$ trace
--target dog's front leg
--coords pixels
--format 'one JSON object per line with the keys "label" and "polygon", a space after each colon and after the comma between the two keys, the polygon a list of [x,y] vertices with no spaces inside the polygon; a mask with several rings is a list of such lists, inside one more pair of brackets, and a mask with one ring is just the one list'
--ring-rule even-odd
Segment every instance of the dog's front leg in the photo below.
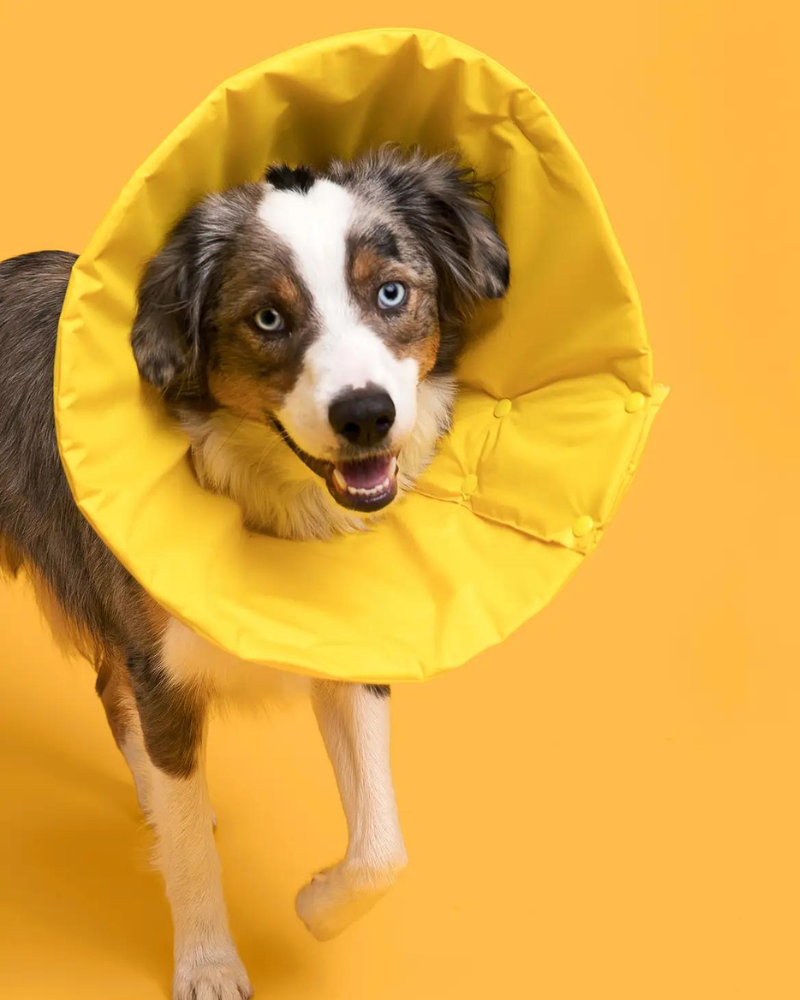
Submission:
{"label": "dog's front leg", "polygon": [[315,713],[336,777],[348,825],[348,846],[344,859],[334,866],[317,874],[299,894],[297,900],[298,914],[315,937],[323,941],[334,936],[370,909],[394,882],[408,861],[398,818],[389,760],[390,724],[389,688],[315,680],[312,696]]}
{"label": "dog's front leg", "polygon": [[151,764],[149,806],[158,839],[158,863],[164,877],[173,920],[175,953],[173,1000],[246,1000],[253,992],[231,937],[223,895],[219,860],[214,841],[211,809],[204,771],[204,743],[207,697],[199,687],[174,682],[157,658],[132,658],[128,665],[140,719],[145,748]]}

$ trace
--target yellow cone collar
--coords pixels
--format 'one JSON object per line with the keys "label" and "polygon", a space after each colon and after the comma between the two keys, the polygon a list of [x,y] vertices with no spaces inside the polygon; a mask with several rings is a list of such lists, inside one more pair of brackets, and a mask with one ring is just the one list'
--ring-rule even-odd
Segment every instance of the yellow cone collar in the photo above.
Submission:
{"label": "yellow cone collar", "polygon": [[[274,57],[220,85],[164,142],[132,177],[74,268],[60,323],[55,376],[55,410],[61,454],[76,502],[107,545],[157,601],[198,633],[244,659],[341,679],[376,682],[424,679],[456,666],[505,637],[547,603],[600,539],[634,473],[652,420],[667,390],[653,382],[651,354],[634,285],[589,175],[549,110],[524,84],[488,57],[445,36],[424,30],[376,30],[327,39]],[[233,502],[202,489],[192,476],[185,437],[143,390],[129,343],[140,274],[175,222],[206,193],[261,178],[269,162],[324,164],[332,155],[348,159],[388,140],[428,152],[456,148],[481,177],[495,179],[498,227],[509,248],[513,281],[507,300],[482,307],[474,322],[476,337],[460,368],[462,389],[453,430],[415,493],[396,506],[374,531],[324,542],[285,541],[248,533]]]}

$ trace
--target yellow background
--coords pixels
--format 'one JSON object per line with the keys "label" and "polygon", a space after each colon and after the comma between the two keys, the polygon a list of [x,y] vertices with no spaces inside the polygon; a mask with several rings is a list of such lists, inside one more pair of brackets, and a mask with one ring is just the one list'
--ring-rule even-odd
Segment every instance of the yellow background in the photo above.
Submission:
{"label": "yellow background", "polygon": [[[395,779],[413,866],[390,898],[344,938],[317,946],[292,915],[292,896],[309,873],[340,850],[344,832],[334,784],[309,712],[220,722],[212,732],[210,775],[232,921],[258,997],[392,1000],[491,997],[790,1000],[800,994],[800,824],[797,811],[800,716],[797,621],[798,284],[796,15],[777,2],[742,4],[688,0],[477,7],[427,0],[384,11],[373,4],[231,4],[201,9],[184,2],[38,4],[2,1],[0,15],[0,257],[41,248],[81,249],[130,172],[215,83],[274,52],[316,37],[393,21],[441,30],[486,51],[540,92],[572,139],[597,183],[641,292],[660,378],[674,387],[633,486],[603,545],[547,611],[474,664],[422,687],[395,690]],[[132,789],[108,735],[86,666],[64,663],[43,630],[24,584],[0,589],[0,991],[9,998],[147,1000],[164,997],[170,974],[169,918],[158,878],[147,871],[147,834],[138,825]]]}

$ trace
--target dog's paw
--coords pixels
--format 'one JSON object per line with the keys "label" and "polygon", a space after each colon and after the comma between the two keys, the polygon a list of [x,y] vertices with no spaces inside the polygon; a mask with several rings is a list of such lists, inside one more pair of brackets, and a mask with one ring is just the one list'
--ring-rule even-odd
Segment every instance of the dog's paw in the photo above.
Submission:
{"label": "dog's paw", "polygon": [[225,962],[196,963],[180,962],[176,967],[173,985],[173,1000],[248,1000],[254,995],[246,972],[240,961],[235,956],[232,960]]}
{"label": "dog's paw", "polygon": [[379,868],[372,868],[350,861],[344,861],[333,867],[319,872],[298,894],[296,901],[297,914],[314,937],[321,941],[326,941],[336,936],[371,909],[396,881],[406,864],[404,856],[394,864]]}

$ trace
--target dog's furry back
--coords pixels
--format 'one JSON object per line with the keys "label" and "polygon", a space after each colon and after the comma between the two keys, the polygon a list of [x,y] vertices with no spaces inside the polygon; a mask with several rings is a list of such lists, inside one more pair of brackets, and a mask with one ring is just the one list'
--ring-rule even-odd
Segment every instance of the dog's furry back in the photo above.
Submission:
{"label": "dog's furry back", "polygon": [[0,567],[13,575],[24,566],[37,586],[39,600],[57,634],[66,630],[65,637],[99,668],[122,651],[135,648],[151,630],[146,626],[150,607],[144,593],[97,536],[74,503],[58,453],[53,408],[53,369],[59,316],[75,255],[62,252],[39,252],[0,262],[0,495]]}

